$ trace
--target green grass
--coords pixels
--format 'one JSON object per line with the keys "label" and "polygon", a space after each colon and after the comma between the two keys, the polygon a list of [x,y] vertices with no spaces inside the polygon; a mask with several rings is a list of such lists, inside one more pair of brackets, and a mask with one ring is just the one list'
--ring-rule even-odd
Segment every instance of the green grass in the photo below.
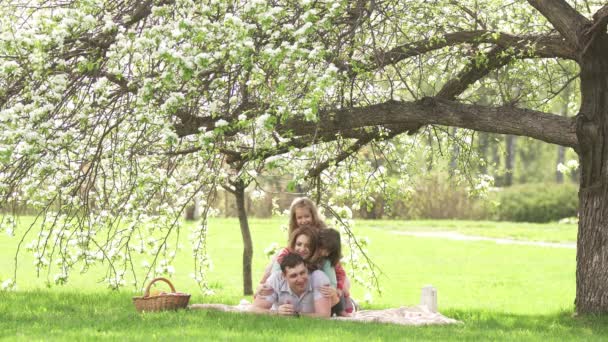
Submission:
{"label": "green grass", "polygon": [[[0,293],[0,336],[12,340],[149,340],[160,339],[199,340],[300,340],[304,338],[318,340],[354,339],[377,340],[403,339],[430,340],[601,340],[608,336],[608,319],[601,317],[573,318],[572,314],[575,291],[575,250],[532,246],[502,245],[486,241],[455,241],[394,234],[394,230],[458,231],[464,234],[512,238],[511,230],[519,231],[518,236],[547,241],[557,232],[565,237],[554,241],[567,241],[576,229],[573,225],[535,225],[503,223],[438,221],[357,221],[356,231],[370,238],[369,254],[385,273],[380,277],[383,295],[375,294],[373,304],[363,304],[365,308],[383,308],[418,304],[421,286],[432,283],[438,290],[439,311],[447,316],[461,320],[465,324],[454,326],[412,327],[303,319],[295,319],[199,311],[182,311],[140,315],[135,312],[130,299],[134,292],[131,288],[115,292],[104,290],[104,286],[95,282],[102,277],[97,268],[84,275],[74,275],[65,286],[45,289],[45,279],[35,278],[30,256],[20,257],[19,292]],[[171,278],[179,291],[193,293],[191,303],[219,302],[237,303],[242,297],[241,252],[242,248],[238,221],[234,219],[214,219],[209,229],[209,251],[214,263],[214,271],[208,276],[217,294],[213,297],[203,297],[188,275],[191,271],[192,263],[184,234],[183,246],[175,263],[177,273]],[[261,251],[271,243],[284,241],[284,234],[277,228],[284,223],[281,219],[266,220],[252,219],[250,224],[254,241],[254,283],[268,260]],[[11,276],[15,239],[2,236],[0,240],[0,280]],[[353,297],[360,299],[365,295],[362,287],[354,284]]]}
{"label": "green grass", "polygon": [[79,341],[102,340],[199,340],[298,341],[308,339],[317,341],[346,340],[384,341],[389,340],[542,340],[599,340],[608,333],[608,321],[604,318],[573,318],[567,311],[544,315],[529,315],[471,310],[449,312],[466,323],[461,325],[434,327],[408,327],[385,324],[368,324],[307,319],[282,318],[208,311],[186,311],[139,314],[132,310],[129,295],[122,293],[88,294],[47,292],[21,292],[9,294],[0,294],[0,312],[4,313],[0,324],[0,337],[10,340],[26,341],[37,340],[70,340]]}
{"label": "green grass", "polygon": [[494,238],[507,238],[519,240],[534,241],[557,242],[576,242],[577,232],[577,226],[574,224],[562,224],[555,222],[545,224],[533,223],[521,223],[486,221],[462,221],[440,220],[417,220],[409,221],[387,220],[377,220],[375,221],[365,221],[362,225],[370,227],[398,231],[442,231],[457,232],[465,235],[480,236]]}

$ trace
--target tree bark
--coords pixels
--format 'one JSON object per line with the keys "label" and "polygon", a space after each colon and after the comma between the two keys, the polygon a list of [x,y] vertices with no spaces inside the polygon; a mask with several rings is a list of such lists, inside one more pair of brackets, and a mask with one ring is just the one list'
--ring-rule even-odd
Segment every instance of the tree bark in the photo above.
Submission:
{"label": "tree bark", "polygon": [[[557,163],[555,164],[563,164],[565,161],[565,147],[561,146],[557,146]],[[564,177],[563,173],[558,170],[556,170],[556,183],[560,184],[564,182]]]}
{"label": "tree bark", "polygon": [[504,186],[511,186],[513,183],[514,166],[515,152],[515,136],[511,135],[506,135],[506,143],[505,166],[505,175]]}
{"label": "tree bark", "polygon": [[483,174],[487,174],[488,170],[487,166],[489,162],[488,153],[489,138],[489,134],[483,132],[479,132],[478,135],[479,139],[478,146],[478,152],[480,156],[483,161],[480,166],[480,173]]}
{"label": "tree bark", "polygon": [[492,163],[494,167],[495,186],[502,187],[504,183],[504,172],[500,171],[501,164],[501,152],[498,145],[502,143],[503,137],[498,137],[498,139],[492,139],[495,140],[491,145]]}
{"label": "tree bark", "polygon": [[250,230],[249,227],[247,214],[245,206],[245,185],[241,180],[235,184],[234,196],[235,196],[238,215],[242,237],[243,245],[243,295],[253,295],[252,282],[252,264],[253,248]]}
{"label": "tree bark", "polygon": [[592,47],[581,58],[581,89],[582,101],[580,111],[577,117],[577,135],[579,140],[581,172],[579,195],[579,227],[577,243],[576,296],[576,310],[579,314],[596,313],[608,313],[608,36],[605,32],[598,37]]}
{"label": "tree bark", "polygon": [[[460,152],[460,147],[457,141],[453,141],[452,150],[452,152],[450,156],[450,163],[449,174],[451,178],[453,176],[455,171],[458,167],[458,160]],[[458,130],[458,128],[453,128],[452,131],[453,136],[456,137]]]}
{"label": "tree bark", "polygon": [[[571,97],[572,87],[568,86],[564,91],[564,95],[563,95],[565,102],[562,108],[561,114],[567,117],[569,113],[568,107]],[[564,146],[558,145],[557,148],[557,161],[556,165],[565,163],[565,152],[566,150]],[[556,182],[560,184],[564,182],[564,177],[563,173],[556,169]]]}
{"label": "tree bark", "polygon": [[583,27],[589,24],[589,20],[579,13],[564,0],[528,0],[528,3],[539,11],[560,33],[562,37],[564,37],[571,46],[577,46],[580,42],[580,37],[579,35]]}
{"label": "tree bark", "polygon": [[486,106],[466,104],[440,98],[424,98],[418,101],[412,102],[390,101],[365,107],[349,108],[331,111],[319,111],[320,118],[318,123],[304,121],[300,118],[290,118],[283,124],[277,126],[278,131],[289,131],[298,137],[313,134],[318,138],[329,136],[335,138],[335,134],[358,128],[381,125],[401,125],[413,133],[423,125],[435,124],[440,125],[465,128],[479,131],[503,134],[523,135],[550,143],[577,148],[576,128],[574,119],[527,109],[518,108],[511,105],[491,108]]}
{"label": "tree bark", "polygon": [[[434,162],[434,153],[429,153],[428,156],[428,158],[426,162],[427,163],[427,167],[426,168],[428,173],[429,173],[433,170]],[[433,136],[430,132],[427,136],[427,144],[428,146],[432,151],[433,147]]]}

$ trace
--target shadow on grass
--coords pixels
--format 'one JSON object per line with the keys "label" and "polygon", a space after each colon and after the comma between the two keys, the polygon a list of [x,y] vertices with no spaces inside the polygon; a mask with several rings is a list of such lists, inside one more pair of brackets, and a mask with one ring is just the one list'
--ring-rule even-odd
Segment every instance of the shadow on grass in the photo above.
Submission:
{"label": "shadow on grass", "polygon": [[[0,337],[16,340],[143,340],[157,339],[181,341],[186,340],[246,340],[291,341],[311,339],[316,341],[355,340],[363,339],[373,341],[396,340],[530,340],[605,340],[608,336],[608,316],[573,317],[570,311],[544,315],[526,315],[484,311],[449,310],[443,313],[464,323],[456,325],[415,327],[386,324],[362,323],[338,321],[273,317],[261,315],[239,314],[200,310],[138,314],[131,303],[131,295],[126,293],[81,294],[49,291],[28,292],[0,293]],[[223,298],[212,298],[211,302],[221,302]]]}

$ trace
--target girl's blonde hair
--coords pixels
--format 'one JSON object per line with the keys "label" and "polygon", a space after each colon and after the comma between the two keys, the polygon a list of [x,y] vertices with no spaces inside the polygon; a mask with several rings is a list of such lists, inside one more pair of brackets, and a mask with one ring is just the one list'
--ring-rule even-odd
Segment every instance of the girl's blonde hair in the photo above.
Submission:
{"label": "girl's blonde hair", "polygon": [[322,219],[321,219],[316,206],[313,201],[306,197],[298,197],[293,200],[290,207],[290,213],[289,228],[288,233],[290,237],[294,230],[298,227],[296,219],[296,209],[303,208],[307,208],[311,212],[312,220],[311,227],[319,229],[326,228],[326,226]]}

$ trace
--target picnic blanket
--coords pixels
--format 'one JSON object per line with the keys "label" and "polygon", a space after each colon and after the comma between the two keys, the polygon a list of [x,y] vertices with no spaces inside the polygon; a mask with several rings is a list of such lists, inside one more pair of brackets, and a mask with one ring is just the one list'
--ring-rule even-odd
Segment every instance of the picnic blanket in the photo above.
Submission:
{"label": "picnic blanket", "polygon": [[[378,310],[363,310],[355,312],[351,317],[332,317],[331,319],[343,321],[373,322],[406,325],[429,325],[452,324],[457,324],[462,322],[442,315],[436,312],[432,312],[425,306],[419,306],[407,307],[403,307]],[[230,312],[251,312],[251,304],[243,301],[238,305],[214,304],[191,304],[188,309],[202,309],[223,311]]]}

